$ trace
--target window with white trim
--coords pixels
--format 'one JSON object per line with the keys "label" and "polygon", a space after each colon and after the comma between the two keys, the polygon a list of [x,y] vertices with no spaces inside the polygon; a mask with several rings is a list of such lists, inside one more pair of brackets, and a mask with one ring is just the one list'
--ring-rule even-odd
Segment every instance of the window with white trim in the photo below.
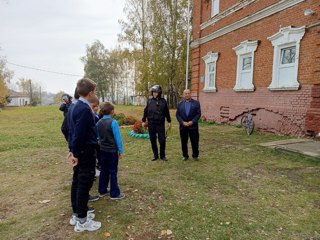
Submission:
{"label": "window with white trim", "polygon": [[221,0],[212,0],[212,4],[211,15],[212,17],[218,14],[219,12],[219,1]]}
{"label": "window with white trim", "polygon": [[214,92],[216,91],[216,86],[215,88],[216,82],[216,64],[218,57],[218,53],[216,53],[208,52],[202,59],[204,60],[205,64],[205,85],[203,91]]}
{"label": "window with white trim", "polygon": [[298,90],[300,85],[298,81],[298,72],[299,56],[300,42],[303,37],[305,33],[305,26],[298,28],[294,28],[290,26],[278,30],[280,31],[267,39],[271,41],[274,48],[273,64],[272,83],[267,87],[271,90]]}
{"label": "window with white trim", "polygon": [[247,41],[249,40],[242,42],[236,47],[232,49],[236,52],[237,58],[237,68],[236,83],[234,87],[235,92],[236,91],[254,91],[253,79],[254,59],[254,53],[257,49],[258,41]]}

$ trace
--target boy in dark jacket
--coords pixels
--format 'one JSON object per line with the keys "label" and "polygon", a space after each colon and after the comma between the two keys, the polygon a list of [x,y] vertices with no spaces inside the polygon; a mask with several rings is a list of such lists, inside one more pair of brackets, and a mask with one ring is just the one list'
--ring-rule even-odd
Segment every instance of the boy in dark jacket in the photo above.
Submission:
{"label": "boy in dark jacket", "polygon": [[70,159],[71,163],[74,168],[73,178],[71,192],[71,201],[74,214],[70,220],[70,224],[75,225],[74,230],[75,232],[90,231],[97,231],[101,226],[101,222],[93,221],[94,214],[87,215],[89,192],[93,184],[95,173],[96,154],[97,142],[97,136],[94,116],[88,102],[96,96],[96,83],[89,79],[83,78],[77,82],[77,90],[80,97],[78,102],[74,106],[71,113],[70,128],[72,138],[71,141],[71,150],[72,154]]}

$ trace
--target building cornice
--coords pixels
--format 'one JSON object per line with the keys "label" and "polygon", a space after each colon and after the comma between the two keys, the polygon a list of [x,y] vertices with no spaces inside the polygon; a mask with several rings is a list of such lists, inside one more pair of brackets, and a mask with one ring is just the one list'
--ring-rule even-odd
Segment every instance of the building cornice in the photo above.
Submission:
{"label": "building cornice", "polygon": [[228,25],[213,32],[209,34],[208,35],[198,39],[195,39],[191,44],[191,48],[196,48],[205,43],[222,36],[236,30],[253,23],[265,18],[282,11],[295,5],[305,1],[306,0],[281,0],[281,1],[259,11],[238,21]]}
{"label": "building cornice", "polygon": [[200,25],[200,29],[202,30],[212,25],[218,21],[230,15],[239,10],[256,1],[258,0],[243,0],[227,9],[224,11],[213,17],[207,21],[203,23]]}

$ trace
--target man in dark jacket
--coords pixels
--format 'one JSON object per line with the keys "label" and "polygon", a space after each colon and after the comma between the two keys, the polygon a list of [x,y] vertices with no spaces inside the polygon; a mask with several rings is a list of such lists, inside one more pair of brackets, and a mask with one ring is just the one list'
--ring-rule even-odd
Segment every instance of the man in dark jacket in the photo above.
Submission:
{"label": "man in dark jacket", "polygon": [[201,116],[201,109],[199,101],[197,101],[191,98],[191,93],[189,89],[185,89],[183,93],[184,100],[180,101],[177,106],[176,117],[179,123],[180,127],[180,136],[182,149],[183,159],[185,161],[189,159],[188,150],[188,138],[190,137],[192,148],[192,156],[194,160],[198,160],[199,154],[199,135],[198,122]]}
{"label": "man in dark jacket", "polygon": [[67,116],[69,108],[72,103],[72,97],[67,94],[63,94],[61,99],[63,102],[60,107],[59,110],[63,112],[64,118],[61,128],[61,130],[66,140],[67,141],[68,141],[69,131],[68,121]]}
{"label": "man in dark jacket", "polygon": [[150,89],[152,97],[147,102],[147,104],[144,110],[144,114],[142,120],[142,126],[145,127],[146,125],[146,120],[148,120],[148,127],[153,154],[152,162],[159,158],[157,142],[157,135],[160,146],[160,159],[166,161],[167,161],[165,150],[166,146],[165,127],[165,117],[168,123],[169,128],[171,124],[171,119],[170,114],[167,103],[165,99],[161,97],[162,91],[161,87],[159,85],[155,85]]}

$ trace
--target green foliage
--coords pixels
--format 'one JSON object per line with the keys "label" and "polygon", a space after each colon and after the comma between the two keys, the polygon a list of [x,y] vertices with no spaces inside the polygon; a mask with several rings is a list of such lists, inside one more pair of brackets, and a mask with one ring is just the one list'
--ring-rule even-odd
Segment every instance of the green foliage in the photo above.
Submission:
{"label": "green foliage", "polygon": [[218,124],[213,120],[208,120],[204,118],[200,118],[199,123],[203,125],[213,125]]}
{"label": "green foliage", "polygon": [[0,106],[1,106],[9,102],[8,96],[9,94],[8,89],[8,85],[13,75],[13,72],[9,70],[6,66],[6,60],[5,58],[0,56]]}
{"label": "green foliage", "polygon": [[64,93],[63,91],[60,91],[56,94],[55,95],[53,99],[53,103],[56,104],[61,104],[61,99]]}
{"label": "green foliage", "polygon": [[107,50],[101,42],[97,40],[91,45],[87,45],[87,51],[86,56],[82,57],[81,59],[84,64],[85,76],[93,80],[97,83],[97,93],[98,97],[105,101],[105,98],[115,103],[115,98],[118,93],[123,91],[122,87],[124,83],[123,77],[122,75],[124,71],[128,57],[128,50],[122,50],[119,48],[112,50]]}
{"label": "green foliage", "polygon": [[18,82],[16,83],[18,86],[20,90],[20,91],[26,94],[30,97],[30,100],[31,106],[35,106],[41,103],[40,94],[40,88],[41,88],[39,84],[31,79],[24,78],[20,78]]}
{"label": "green foliage", "polygon": [[131,116],[127,116],[123,113],[118,113],[113,116],[113,119],[117,120],[117,121],[119,125],[119,126],[128,125],[133,125],[136,121],[136,119],[135,118]]}
{"label": "green foliage", "polygon": [[187,28],[187,0],[176,0],[172,1],[164,0],[127,0],[125,10],[127,21],[120,21],[122,28],[122,33],[118,39],[127,42],[133,46],[135,51],[133,56],[136,60],[139,75],[137,81],[136,90],[141,94],[149,96],[149,87],[155,84],[159,84],[163,87],[164,93],[168,95],[168,102],[170,107],[175,107],[179,98],[179,94],[184,89],[185,77],[186,55],[186,48],[187,44],[186,40]]}

